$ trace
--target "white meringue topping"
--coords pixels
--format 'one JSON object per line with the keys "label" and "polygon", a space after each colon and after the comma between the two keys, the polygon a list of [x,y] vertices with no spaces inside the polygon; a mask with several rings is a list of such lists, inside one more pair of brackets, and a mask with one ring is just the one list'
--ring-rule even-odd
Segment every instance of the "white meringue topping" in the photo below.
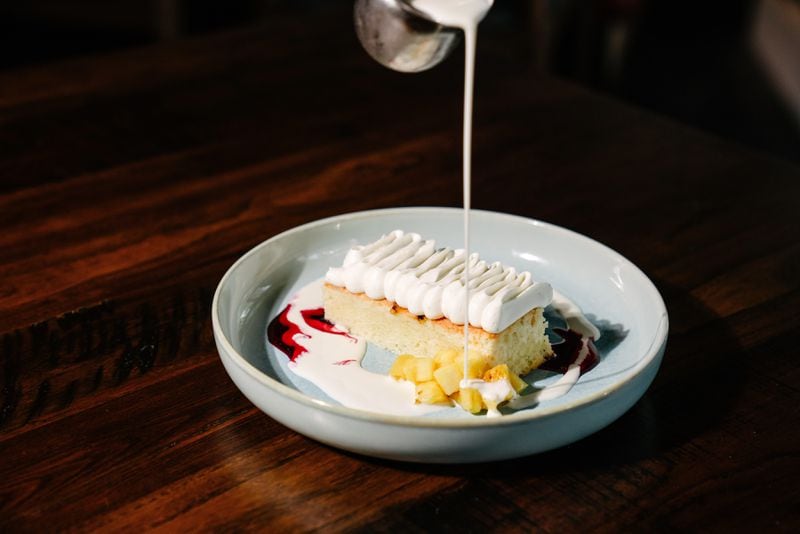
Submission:
{"label": "white meringue topping", "polygon": [[423,240],[419,234],[396,230],[367,245],[356,246],[349,250],[341,267],[329,268],[325,280],[334,286],[343,287],[353,293],[363,293],[375,300],[385,299],[407,309],[411,313],[432,319],[447,318],[454,324],[463,325],[467,315],[471,325],[492,333],[500,333],[533,308],[548,306],[554,296],[550,284],[532,281],[530,273],[517,271],[498,262],[488,264],[475,254],[469,256],[469,314],[465,308],[464,288],[464,249],[436,248],[433,240]]}

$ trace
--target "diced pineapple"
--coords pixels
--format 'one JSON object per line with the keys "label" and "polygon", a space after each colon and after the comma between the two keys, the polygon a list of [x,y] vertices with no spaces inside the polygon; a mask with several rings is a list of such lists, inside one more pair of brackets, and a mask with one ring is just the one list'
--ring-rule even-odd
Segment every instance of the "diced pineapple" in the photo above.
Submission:
{"label": "diced pineapple", "polygon": [[517,393],[520,393],[528,387],[528,383],[526,382],[520,377],[514,373],[510,373],[509,379],[512,386]]}
{"label": "diced pineapple", "polygon": [[474,379],[481,378],[487,370],[488,366],[485,359],[478,357],[474,357],[470,356],[468,359],[467,374],[467,379]]}
{"label": "diced pineapple", "polygon": [[453,399],[465,410],[474,414],[480,412],[483,408],[483,399],[478,390],[473,388],[462,388],[453,395]]}
{"label": "diced pineapple", "polygon": [[445,349],[438,351],[434,358],[438,368],[453,363],[455,363],[461,360],[462,354],[460,351],[450,348],[452,349]]}
{"label": "diced pineapple", "polygon": [[412,355],[406,354],[402,354],[397,357],[389,371],[389,375],[396,379],[406,379],[406,367],[416,358]]}
{"label": "diced pineapple", "polygon": [[442,389],[448,396],[458,391],[460,382],[463,377],[463,366],[457,363],[452,363],[439,367],[434,373],[434,378]]}
{"label": "diced pineapple", "polygon": [[416,399],[417,403],[430,404],[450,404],[450,399],[439,386],[436,381],[431,380],[419,383],[416,387]]}
{"label": "diced pineapple", "polygon": [[501,381],[499,380],[509,379],[510,373],[508,366],[505,364],[500,364],[486,371],[483,376],[483,380],[490,382]]}
{"label": "diced pineapple", "polygon": [[528,387],[528,384],[517,375],[511,372],[506,364],[500,364],[490,369],[484,373],[483,379],[488,382],[493,382],[501,380],[508,380],[512,388],[518,393],[522,391]]}
{"label": "diced pineapple", "polygon": [[433,358],[415,358],[406,364],[405,371],[405,379],[418,384],[421,382],[427,382],[433,379],[433,371],[434,367]]}
{"label": "diced pineapple", "polygon": [[[389,372],[392,377],[414,382],[416,386],[416,402],[427,404],[451,404],[453,400],[466,411],[475,414],[485,409],[495,410],[498,403],[489,401],[490,407],[476,388],[460,388],[464,373],[463,353],[453,349],[440,350],[434,357],[418,357],[407,354],[400,355],[395,360]],[[488,382],[507,380],[512,388],[519,393],[529,385],[515,374],[511,372],[505,363],[489,368],[489,359],[471,351],[467,363],[467,379],[482,379]]]}
{"label": "diced pineapple", "polygon": [[433,358],[417,358],[417,383],[422,382],[428,382],[433,380],[433,372],[436,368],[436,362],[433,361]]}
{"label": "diced pineapple", "polygon": [[408,381],[415,382],[416,370],[416,357],[406,361],[403,367],[403,379]]}

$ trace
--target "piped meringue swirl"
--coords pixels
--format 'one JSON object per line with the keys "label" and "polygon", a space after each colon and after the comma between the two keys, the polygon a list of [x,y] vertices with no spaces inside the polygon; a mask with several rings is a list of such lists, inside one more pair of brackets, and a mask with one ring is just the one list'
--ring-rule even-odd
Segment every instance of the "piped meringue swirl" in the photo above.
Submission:
{"label": "piped meringue swirl", "polygon": [[385,299],[407,309],[410,313],[432,319],[446,318],[456,325],[463,325],[468,316],[470,325],[491,333],[500,333],[533,308],[548,306],[554,296],[550,284],[533,281],[529,272],[519,272],[498,262],[488,263],[472,253],[469,258],[469,311],[465,310],[464,263],[464,249],[436,248],[434,240],[425,240],[418,234],[396,230],[369,244],[352,248],[347,252],[342,266],[330,268],[325,278],[331,285],[342,287],[353,293],[362,293],[375,300]]}

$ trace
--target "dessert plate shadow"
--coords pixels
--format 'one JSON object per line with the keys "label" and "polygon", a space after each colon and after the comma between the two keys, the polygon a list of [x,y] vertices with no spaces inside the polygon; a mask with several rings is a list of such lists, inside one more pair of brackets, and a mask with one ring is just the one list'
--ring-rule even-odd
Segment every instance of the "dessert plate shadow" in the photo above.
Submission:
{"label": "dessert plate shadow", "polygon": [[[463,210],[451,208],[427,207],[365,211],[338,216],[306,224],[272,237],[246,253],[226,273],[218,285],[212,304],[213,331],[220,357],[233,382],[251,402],[271,417],[302,434],[332,446],[367,455],[406,461],[441,463],[460,463],[499,460],[528,455],[566,445],[597,431],[621,416],[641,397],[655,376],[666,346],[668,323],[664,301],[651,281],[630,261],[602,244],[567,229],[531,219],[501,213],[473,210],[471,217],[471,248],[483,258],[530,271],[535,279],[551,282],[553,287],[576,302],[604,333],[612,333],[612,338],[600,339],[601,363],[580,379],[567,395],[495,418],[472,416],[455,407],[421,417],[393,416],[348,408],[335,403],[314,386],[293,375],[286,367],[286,357],[266,341],[267,323],[279,313],[298,289],[323,276],[329,266],[340,265],[346,251],[356,243],[368,243],[395,229],[418,233],[452,249],[463,245]],[[363,364],[380,370],[392,357],[371,346]]]}

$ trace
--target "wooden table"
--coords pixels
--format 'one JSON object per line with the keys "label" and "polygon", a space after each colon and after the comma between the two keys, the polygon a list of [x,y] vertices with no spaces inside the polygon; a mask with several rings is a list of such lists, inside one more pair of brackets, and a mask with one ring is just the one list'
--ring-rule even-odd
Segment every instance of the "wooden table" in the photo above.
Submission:
{"label": "wooden table", "polygon": [[524,59],[500,32],[482,34],[479,49],[474,168],[474,206],[547,220],[591,236],[629,257],[655,281],[672,316],[668,351],[651,390],[626,415],[598,434],[562,449],[518,460],[483,465],[441,466],[404,464],[361,457],[320,445],[278,424],[253,407],[229,381],[214,349],[209,311],[215,284],[236,258],[264,239],[302,223],[350,211],[393,206],[460,205],[461,59],[415,77],[384,70],[362,53],[353,35],[349,9],[336,8],[315,17],[278,16],[262,27],[0,75],[0,531],[276,528],[283,530],[543,530],[797,530],[800,522],[800,370],[797,345],[800,316],[800,169],[550,78],[529,74]]}

